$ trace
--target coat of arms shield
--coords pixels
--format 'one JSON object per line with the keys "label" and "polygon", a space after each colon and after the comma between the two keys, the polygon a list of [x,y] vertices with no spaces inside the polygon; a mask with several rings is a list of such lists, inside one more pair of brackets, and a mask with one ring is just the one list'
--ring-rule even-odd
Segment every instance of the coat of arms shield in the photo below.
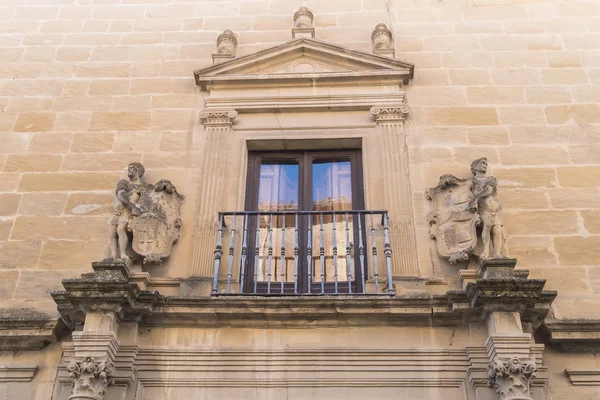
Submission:
{"label": "coat of arms shield", "polygon": [[472,190],[472,182],[470,178],[464,179],[458,178],[452,175],[442,175],[437,186],[426,191],[426,196],[430,203],[430,211],[428,217],[430,237],[437,242],[438,253],[444,257],[448,257],[451,264],[467,260],[477,244],[476,226],[480,223],[480,218],[475,208],[470,210],[469,205],[473,197]]}
{"label": "coat of arms shield", "polygon": [[138,254],[144,257],[144,263],[153,262],[158,263],[170,255],[173,245],[179,238],[182,222],[180,216],[180,208],[185,196],[178,193],[174,185],[169,180],[160,180],[147,194],[150,200],[148,209],[137,216],[133,216],[129,224],[129,228],[133,234],[132,248]]}

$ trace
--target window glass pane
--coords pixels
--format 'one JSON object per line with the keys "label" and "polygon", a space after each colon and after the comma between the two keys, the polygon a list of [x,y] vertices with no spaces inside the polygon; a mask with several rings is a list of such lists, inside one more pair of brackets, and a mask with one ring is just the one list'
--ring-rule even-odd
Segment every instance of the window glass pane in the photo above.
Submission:
{"label": "window glass pane", "polygon": [[[275,282],[294,282],[294,244],[295,216],[291,215],[286,217],[281,216],[261,215],[260,220],[258,240],[259,256],[259,261],[256,267],[257,281],[274,283],[272,291],[277,293],[280,289]],[[270,161],[263,161],[260,167],[260,172],[258,196],[258,211],[268,212],[281,211],[297,211],[299,203],[299,164],[295,161],[284,162]],[[281,247],[285,248],[285,254],[282,262]],[[285,221],[285,237],[282,235]]]}
{"label": "window glass pane", "polygon": [[[312,211],[339,211],[334,218],[331,213],[315,215],[312,219],[313,229],[312,243],[314,256],[312,268],[313,282],[334,282],[337,278],[337,282],[347,282],[349,276],[352,281],[354,276],[353,257],[354,236],[353,231],[353,216],[342,211],[347,210],[352,210],[352,186],[351,165],[350,161],[325,161],[315,160],[312,166]],[[334,247],[337,251],[337,257],[334,259]],[[349,251],[350,257],[345,257]]]}

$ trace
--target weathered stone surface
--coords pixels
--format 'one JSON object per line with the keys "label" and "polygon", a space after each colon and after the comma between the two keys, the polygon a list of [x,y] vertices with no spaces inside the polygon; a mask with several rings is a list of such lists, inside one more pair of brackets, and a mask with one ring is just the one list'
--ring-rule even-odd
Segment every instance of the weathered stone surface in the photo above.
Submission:
{"label": "weathered stone surface", "polygon": [[557,180],[555,169],[549,168],[512,168],[510,169],[497,169],[497,178],[498,176],[500,186],[515,187],[528,187],[532,188],[541,187],[551,187],[556,186]]}
{"label": "weathered stone surface", "polygon": [[510,256],[518,259],[519,267],[523,267],[527,268],[545,266],[554,266],[558,264],[557,256],[551,250],[553,246],[551,237],[529,236],[519,236],[511,235],[508,239],[508,244]]}
{"label": "weathered stone surface", "polygon": [[20,215],[59,215],[63,213],[64,205],[67,197],[67,193],[25,193],[19,206],[18,213]]}
{"label": "weathered stone surface", "polygon": [[0,241],[4,241],[8,240],[12,227],[14,220],[15,219],[4,219],[0,220]]}
{"label": "weathered stone surface", "polygon": [[3,269],[12,269],[19,268],[30,269],[35,268],[36,265],[41,252],[41,242],[28,240],[26,241],[16,241],[0,242],[0,267]]}
{"label": "weathered stone surface", "polygon": [[67,216],[63,217],[43,216],[24,216],[16,218],[11,235],[12,240],[53,239],[86,240],[104,236],[105,226],[105,219],[100,217],[90,216]]}
{"label": "weathered stone surface", "polygon": [[55,114],[51,113],[23,113],[18,116],[14,129],[14,131],[19,132],[37,132],[48,131],[52,130],[56,116]]}
{"label": "weathered stone surface", "polygon": [[124,153],[110,153],[108,154],[74,154],[66,156],[62,167],[62,171],[121,171],[125,169],[129,162],[142,159],[140,154]]}
{"label": "weathered stone surface", "polygon": [[585,229],[589,232],[593,234],[600,234],[600,210],[585,210],[580,212],[584,220]]}
{"label": "weathered stone surface", "polygon": [[559,257],[560,265],[579,266],[595,265],[600,255],[600,236],[581,237],[581,236],[558,236],[554,238],[554,245]]}
{"label": "weathered stone surface", "polygon": [[504,188],[501,193],[500,197],[505,208],[506,209],[546,209],[549,205],[544,191],[538,190],[512,189]]}
{"label": "weathered stone surface", "polygon": [[106,152],[112,150],[115,134],[111,133],[85,133],[75,134],[73,137],[73,142],[71,146],[71,152],[76,153],[84,152],[85,153],[93,153]]}
{"label": "weathered stone surface", "polygon": [[52,270],[71,270],[75,271],[84,270],[88,270],[91,262],[97,260],[99,255],[103,250],[106,245],[106,241],[101,238],[98,238],[91,241],[89,240],[82,241],[64,240],[49,240],[44,243],[42,249],[41,256],[37,265],[37,269]]}
{"label": "weathered stone surface", "polygon": [[467,125],[499,125],[497,112],[494,108],[478,107],[445,107],[443,108],[423,108],[417,115],[417,120],[424,125]]}
{"label": "weathered stone surface", "polygon": [[0,271],[0,299],[11,299],[13,295],[19,275],[18,271],[13,270],[11,271]]}
{"label": "weathered stone surface", "polygon": [[10,216],[15,215],[20,203],[21,199],[21,194],[6,193],[2,193],[4,194],[0,194],[0,216]]}
{"label": "weathered stone surface", "polygon": [[591,187],[587,188],[549,189],[548,194],[552,207],[562,209],[600,208],[600,188]]}
{"label": "weathered stone surface", "polygon": [[592,294],[587,273],[586,268],[568,267],[563,266],[554,268],[544,268],[544,265],[539,265],[539,268],[529,268],[530,274],[529,279],[546,279],[546,288],[550,290],[556,290],[564,296],[584,296]]}
{"label": "weathered stone surface", "polygon": [[61,280],[70,277],[68,273],[51,271],[21,271],[14,293],[14,299],[41,300],[47,300],[50,295],[50,291],[61,289]]}
{"label": "weathered stone surface", "polygon": [[110,192],[102,193],[96,192],[94,193],[74,193],[69,195],[64,210],[65,214],[84,215],[92,215],[105,214],[109,209],[114,196]]}
{"label": "weathered stone surface", "polygon": [[63,159],[61,155],[43,154],[37,155],[10,155],[7,159],[4,169],[5,172],[46,172],[57,171],[59,170]]}
{"label": "weathered stone surface", "polygon": [[506,221],[506,229],[510,235],[537,235],[577,233],[579,228],[578,221],[578,216],[576,212],[572,211],[507,211],[504,214]]}
{"label": "weathered stone surface", "polygon": [[68,133],[62,133],[58,134],[54,133],[42,133],[37,133],[32,135],[29,145],[29,153],[67,153],[71,145],[72,134]]}
{"label": "weathered stone surface", "polygon": [[150,113],[146,112],[118,112],[114,113],[98,112],[93,112],[90,124],[89,131],[121,131],[148,130],[150,123]]}
{"label": "weathered stone surface", "polygon": [[19,191],[25,192],[34,191],[65,191],[108,190],[113,186],[113,182],[118,179],[120,174],[118,172],[110,173],[81,172],[83,173],[44,173],[25,175],[22,176],[18,187]]}
{"label": "weathered stone surface", "polygon": [[557,173],[559,182],[562,187],[579,187],[583,188],[588,187],[597,187],[600,180],[600,166],[578,167],[565,166],[557,168]]}

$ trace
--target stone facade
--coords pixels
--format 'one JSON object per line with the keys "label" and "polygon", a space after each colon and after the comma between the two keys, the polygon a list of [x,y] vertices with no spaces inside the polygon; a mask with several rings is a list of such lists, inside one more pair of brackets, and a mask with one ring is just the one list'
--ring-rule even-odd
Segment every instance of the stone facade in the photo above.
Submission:
{"label": "stone facade", "polygon": [[[5,397],[41,400],[98,399],[151,400],[201,398],[391,398],[484,400],[499,399],[599,399],[600,368],[594,355],[600,345],[600,38],[600,5],[597,1],[521,0],[272,0],[190,1],[4,0],[0,6],[0,220],[0,392]],[[381,289],[369,296],[219,296],[219,287],[229,280],[226,267],[214,277],[215,255],[227,266],[227,234],[215,253],[215,243],[232,225],[219,223],[219,212],[245,210],[248,150],[316,150],[361,148],[365,210],[386,210],[386,248],[379,251],[376,269],[381,275]],[[146,182],[167,182],[183,194],[177,240],[168,257],[150,258],[147,264],[104,258],[115,187],[135,161],[144,165]],[[496,239],[489,223],[492,247],[502,241],[503,250],[484,258],[475,248],[451,260],[430,235],[431,203],[425,194],[444,174],[466,179],[473,160],[486,157],[496,189],[493,195],[502,207],[503,238]],[[476,243],[482,228],[473,225]]]}

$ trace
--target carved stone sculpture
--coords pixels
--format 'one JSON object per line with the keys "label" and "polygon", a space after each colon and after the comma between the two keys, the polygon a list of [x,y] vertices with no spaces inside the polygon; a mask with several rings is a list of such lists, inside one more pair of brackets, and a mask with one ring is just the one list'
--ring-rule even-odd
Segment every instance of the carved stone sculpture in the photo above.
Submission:
{"label": "carved stone sculpture", "polygon": [[501,253],[504,245],[504,233],[502,207],[497,197],[497,181],[495,177],[486,175],[488,163],[486,158],[481,158],[472,162],[471,167],[473,186],[473,198],[469,206],[470,209],[476,207],[480,216],[483,225],[481,237],[483,248],[480,258],[485,259],[490,258],[491,253],[493,258],[505,258]]}
{"label": "carved stone sculpture", "polygon": [[441,176],[438,185],[434,188],[428,189],[426,193],[427,198],[432,204],[433,211],[429,213],[428,217],[430,229],[430,237],[436,240],[439,254],[449,258],[449,262],[453,264],[457,262],[467,261],[477,243],[476,227],[480,222],[479,215],[468,206],[473,198],[472,189],[472,181],[468,179],[462,179],[448,174]]}
{"label": "carved stone sculpture", "polygon": [[313,23],[314,17],[312,12],[308,8],[303,6],[299,8],[299,10],[295,12],[294,17],[294,28],[313,28]]}
{"label": "carved stone sculpture", "polygon": [[[479,253],[480,260],[491,258],[506,258],[502,253],[504,238],[503,223],[500,203],[497,197],[497,181],[495,177],[485,176],[487,169],[487,159],[481,158],[474,161],[471,165],[471,177],[462,179],[451,175],[442,175],[437,186],[426,191],[426,196],[430,203],[430,211],[428,218],[430,229],[430,237],[436,241],[439,254],[449,258],[450,263],[467,261],[476,248],[483,248]],[[477,226],[482,226],[479,245],[478,246]]]}
{"label": "carved stone sculpture", "polygon": [[231,30],[224,30],[223,33],[218,36],[217,41],[217,53],[223,55],[232,56],[230,57],[235,57],[238,42]]}
{"label": "carved stone sculpture", "polygon": [[129,260],[127,253],[129,242],[128,232],[133,233],[132,249],[137,255],[142,256],[144,263],[151,262],[159,263],[165,258],[169,256],[173,245],[178,240],[182,224],[180,216],[180,210],[184,197],[178,193],[175,187],[169,180],[163,179],[154,185],[148,184],[142,180],[145,170],[142,164],[135,162],[128,165],[128,174],[129,180],[121,180],[117,185],[115,192],[115,199],[111,208],[108,223],[109,228],[108,239],[109,259],[118,259]]}
{"label": "carved stone sculpture", "polygon": [[70,361],[66,367],[66,370],[73,379],[73,393],[68,400],[102,400],[106,392],[108,387],[114,383],[115,368],[111,361],[97,361],[91,357],[87,357],[84,359]]}
{"label": "carved stone sculpture", "polygon": [[395,55],[395,51],[392,38],[393,38],[392,33],[385,24],[381,23],[376,25],[375,29],[373,31],[371,36],[373,51],[373,53],[380,55],[394,57]]}
{"label": "carved stone sculpture", "polygon": [[488,387],[494,387],[499,396],[499,400],[531,400],[532,390],[531,386],[532,380],[536,375],[537,367],[534,360],[527,360],[521,361],[518,357],[513,357],[508,360],[495,359],[488,367]]}
{"label": "carved stone sculpture", "polygon": [[385,24],[381,23],[376,25],[371,37],[373,46],[373,49],[390,49],[392,42],[392,34]]}

